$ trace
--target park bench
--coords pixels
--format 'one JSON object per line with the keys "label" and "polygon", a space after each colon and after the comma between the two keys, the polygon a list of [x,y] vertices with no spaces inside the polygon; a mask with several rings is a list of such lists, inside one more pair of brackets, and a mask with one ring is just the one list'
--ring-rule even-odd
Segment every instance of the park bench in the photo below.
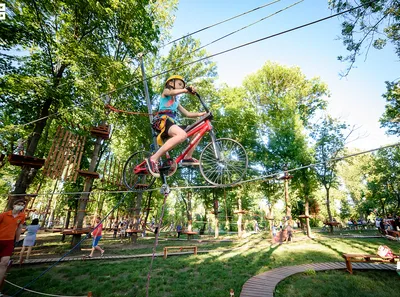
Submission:
{"label": "park bench", "polygon": [[179,250],[181,253],[183,249],[184,250],[193,249],[194,255],[197,255],[197,246],[170,246],[168,247],[164,247],[164,259],[167,258],[168,250],[175,249],[179,249]]}
{"label": "park bench", "polygon": [[352,267],[352,262],[364,262],[369,263],[373,262],[384,263],[393,263],[398,262],[400,257],[399,255],[395,255],[394,257],[386,258],[381,257],[378,255],[357,254],[342,254],[343,258],[345,259],[347,271],[351,274],[353,274]]}
{"label": "park bench", "polygon": [[196,235],[199,233],[191,231],[185,231],[187,232],[182,232],[182,234],[187,234],[187,238],[188,240],[193,239],[194,235]]}

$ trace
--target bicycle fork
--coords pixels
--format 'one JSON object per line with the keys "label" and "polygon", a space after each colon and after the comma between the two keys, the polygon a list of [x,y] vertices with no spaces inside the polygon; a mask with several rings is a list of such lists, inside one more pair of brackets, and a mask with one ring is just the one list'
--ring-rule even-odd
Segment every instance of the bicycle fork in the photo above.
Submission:
{"label": "bicycle fork", "polygon": [[209,133],[210,134],[213,147],[215,156],[216,159],[220,161],[222,160],[221,156],[221,152],[218,144],[217,143],[216,135],[215,134],[213,130],[210,130]]}

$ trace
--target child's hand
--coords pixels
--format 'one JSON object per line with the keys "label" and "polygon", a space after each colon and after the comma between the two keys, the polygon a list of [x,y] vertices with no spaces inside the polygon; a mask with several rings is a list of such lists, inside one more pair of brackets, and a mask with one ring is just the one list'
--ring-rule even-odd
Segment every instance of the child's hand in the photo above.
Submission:
{"label": "child's hand", "polygon": [[196,91],[195,87],[191,86],[187,86],[189,87],[186,87],[187,92],[193,94],[197,93],[196,92]]}
{"label": "child's hand", "polygon": [[207,114],[207,112],[200,112],[199,114],[198,112],[198,117],[201,117]]}

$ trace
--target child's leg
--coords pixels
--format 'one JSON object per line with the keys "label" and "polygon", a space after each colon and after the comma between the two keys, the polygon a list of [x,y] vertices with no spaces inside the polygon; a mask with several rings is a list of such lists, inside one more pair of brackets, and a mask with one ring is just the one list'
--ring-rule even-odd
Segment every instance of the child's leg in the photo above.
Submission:
{"label": "child's leg", "polygon": [[32,246],[29,246],[27,251],[27,255],[26,259],[28,260],[30,256],[32,250]]}
{"label": "child's leg", "polygon": [[181,128],[177,125],[174,125],[169,128],[168,133],[168,134],[171,138],[166,141],[163,146],[159,148],[159,149],[154,155],[150,157],[151,160],[157,162],[160,158],[162,156],[177,145],[183,142],[187,137],[187,133]]}
{"label": "child's leg", "polygon": [[[187,153],[184,158],[185,159],[191,159],[192,157],[192,155],[194,151],[199,143],[198,141]],[[197,135],[196,133],[192,138],[196,137]]]}
{"label": "child's leg", "polygon": [[23,246],[21,250],[20,255],[19,262],[22,263],[23,258],[23,254],[25,250],[25,246]]}

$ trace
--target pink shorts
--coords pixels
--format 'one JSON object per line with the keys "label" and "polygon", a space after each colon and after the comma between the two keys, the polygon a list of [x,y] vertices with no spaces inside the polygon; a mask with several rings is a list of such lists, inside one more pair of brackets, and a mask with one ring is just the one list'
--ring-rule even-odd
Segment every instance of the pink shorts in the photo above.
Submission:
{"label": "pink shorts", "polygon": [[7,256],[11,256],[13,252],[14,248],[14,240],[0,240],[0,258],[3,257]]}

